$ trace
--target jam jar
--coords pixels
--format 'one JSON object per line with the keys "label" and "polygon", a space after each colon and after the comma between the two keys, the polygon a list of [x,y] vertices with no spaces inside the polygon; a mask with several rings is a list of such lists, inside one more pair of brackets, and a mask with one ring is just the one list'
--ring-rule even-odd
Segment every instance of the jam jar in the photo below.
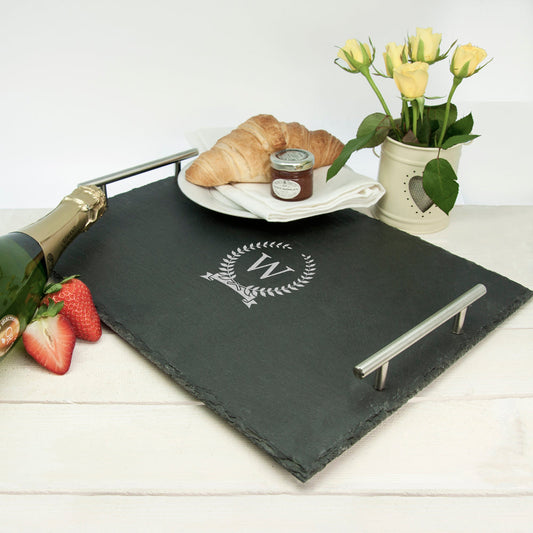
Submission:
{"label": "jam jar", "polygon": [[275,153],[270,156],[271,170],[272,179],[271,184],[271,192],[274,197],[281,200],[290,201],[296,201],[303,200],[310,197],[313,191],[313,175],[314,157],[311,152],[301,149],[285,149]]}

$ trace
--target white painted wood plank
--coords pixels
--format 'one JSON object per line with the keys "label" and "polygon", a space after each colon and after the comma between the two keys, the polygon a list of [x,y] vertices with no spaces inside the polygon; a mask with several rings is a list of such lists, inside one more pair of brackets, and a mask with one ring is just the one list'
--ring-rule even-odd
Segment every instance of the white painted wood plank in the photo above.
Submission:
{"label": "white painted wood plank", "polygon": [[498,326],[498,328],[513,329],[533,328],[533,299],[528,300],[525,304]]}
{"label": "white painted wood plank", "polygon": [[247,492],[277,492],[282,487],[297,486],[290,475],[276,466],[243,437],[202,406],[56,405],[12,405],[2,405],[0,413],[0,425],[10,437],[10,454],[0,454],[0,492],[43,491],[77,493],[186,493],[193,494]]}
{"label": "white painted wood plank", "polygon": [[0,403],[5,402],[78,402],[101,403],[111,402],[128,403],[198,403],[190,395],[123,340],[108,329],[104,327],[102,338],[96,343],[77,341],[69,371],[64,376],[56,376],[40,366],[26,354],[22,344],[18,344],[6,357],[5,361],[0,364]]}
{"label": "white painted wood plank", "polygon": [[530,288],[533,288],[533,207],[477,206],[458,206],[452,212],[449,227],[442,231],[420,237],[425,240],[448,250],[452,253],[468,259],[488,269],[499,273]]}
{"label": "white painted wood plank", "polygon": [[[428,386],[417,395],[416,399],[427,398],[433,400],[453,398],[475,398],[516,397],[533,397],[533,329],[521,329],[513,330],[500,328],[493,332],[474,347]],[[390,372],[394,371],[392,362]]]}
{"label": "white painted wood plank", "polygon": [[[55,376],[39,366],[18,346],[0,366],[0,403],[11,402],[116,403],[139,403],[194,404],[198,401],[113,333],[107,330],[97,344],[79,342],[76,347],[71,368],[65,376]],[[428,397],[434,400],[440,398],[526,396],[533,396],[533,329],[514,330],[498,329],[471,350],[429,386],[418,394],[418,398]],[[393,363],[390,371],[395,372]]]}
{"label": "white painted wood plank", "polygon": [[[193,404],[199,402],[116,335],[105,328],[102,339],[95,344],[80,342],[76,345],[70,370],[63,376],[55,376],[39,366],[18,345],[0,365],[0,404],[7,402],[117,403],[140,403]],[[418,394],[419,398],[428,397],[434,400],[440,398],[526,396],[533,396],[533,329],[512,329],[498,328],[473,348],[429,386]],[[394,373],[394,361],[389,369]]]}
{"label": "white painted wood plank", "polygon": [[499,533],[506,531],[517,533],[530,533],[533,519],[533,498],[525,496],[499,498],[495,497],[448,498],[430,497],[363,497],[343,495],[318,497],[305,495],[225,496],[200,497],[78,496],[59,495],[37,496],[0,496],[2,515],[0,529],[5,532],[21,533],[28,532],[81,533],[109,531],[135,533],[157,532],[161,533],[181,531],[194,532],[262,533],[285,532],[298,533],[353,532],[440,533],[463,533],[468,532]]}
{"label": "white painted wood plank", "polygon": [[[9,232],[18,230],[27,225],[37,220],[46,214],[51,209],[45,208],[40,209],[8,209],[0,210],[0,235],[2,235]],[[60,198],[58,198],[59,203]]]}
{"label": "white painted wood plank", "polygon": [[488,401],[410,402],[394,414],[330,465],[329,470],[320,473],[309,481],[309,488],[355,493],[360,491],[393,494],[494,494],[531,493],[533,486],[533,416],[533,399],[505,399]]}
{"label": "white painted wood plank", "polygon": [[0,456],[0,493],[43,492],[113,494],[302,494],[461,495],[516,495],[533,493],[533,398],[493,400],[410,402],[362,439],[304,485],[296,480],[264,454],[202,406],[56,405],[34,405],[4,404],[0,411],[0,424],[8,446]]}
{"label": "white painted wood plank", "polygon": [[[443,248],[458,256],[463,257],[487,269],[498,273],[533,290],[533,207],[479,206],[457,206],[452,212],[449,227],[438,233],[420,236],[424,240]],[[500,327],[515,328],[533,327],[533,302],[530,302],[506,320]]]}

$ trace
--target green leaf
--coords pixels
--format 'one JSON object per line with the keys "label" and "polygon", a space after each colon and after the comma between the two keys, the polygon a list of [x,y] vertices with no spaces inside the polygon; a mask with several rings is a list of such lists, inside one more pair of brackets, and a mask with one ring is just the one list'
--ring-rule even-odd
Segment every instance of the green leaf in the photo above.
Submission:
{"label": "green leaf", "polygon": [[333,163],[330,167],[327,172],[327,177],[326,181],[334,177],[342,168],[346,163],[352,154],[352,153],[365,147],[367,143],[371,140],[375,133],[373,132],[363,137],[358,137],[347,142],[343,149],[341,153]]}
{"label": "green leaf", "polygon": [[450,212],[454,205],[458,194],[459,186],[457,182],[457,177],[450,163],[446,159],[438,158],[428,162],[423,173],[423,187],[425,191],[438,207],[447,214]]}
{"label": "green leaf", "polygon": [[[436,144],[436,140],[440,138],[440,132],[444,124],[444,120],[446,109],[446,103],[434,106],[425,106],[424,111],[424,121],[430,121],[430,133],[428,141],[428,146],[433,146]],[[448,121],[448,128],[457,118],[457,109],[455,105],[451,103]]]}
{"label": "green leaf", "polygon": [[[425,115],[424,119],[435,120],[439,123],[439,127],[443,127],[446,108],[446,104],[442,104],[435,106],[425,106]],[[457,120],[457,109],[455,105],[451,103],[449,115],[447,123],[448,127]]]}
{"label": "green leaf", "polygon": [[79,277],[79,274],[74,274],[76,275],[72,275],[65,278],[60,282],[53,282],[48,284],[44,287],[43,292],[45,294],[50,294],[56,292],[57,292],[62,288],[63,284],[64,284],[71,280]]}
{"label": "green leaf", "polygon": [[62,301],[55,303],[50,297],[47,304],[43,304],[39,306],[35,313],[33,319],[32,317],[32,322],[46,317],[53,317],[57,315],[62,309],[65,303]]}
{"label": "green leaf", "polygon": [[479,135],[469,134],[471,135],[456,135],[452,137],[450,137],[443,143],[442,147],[443,149],[447,149],[458,144],[465,143],[479,137]]}
{"label": "green leaf", "polygon": [[417,137],[419,142],[421,146],[429,146],[430,139],[431,133],[431,126],[436,122],[428,120],[424,120],[420,125],[417,132]]}
{"label": "green leaf", "polygon": [[435,146],[436,142],[437,133],[439,130],[439,125],[438,121],[434,120],[431,121],[430,130],[430,136],[428,142],[428,146]]}
{"label": "green leaf", "polygon": [[56,292],[57,292],[62,288],[62,284],[60,283],[53,283],[46,286],[45,286],[44,290],[44,294],[50,294]]}
{"label": "green leaf", "polygon": [[[433,142],[430,141],[430,145],[435,144],[434,140],[440,138],[440,132],[443,128],[446,109],[446,104],[442,104],[435,106],[425,106],[424,120],[431,120],[432,128],[432,135],[431,135]],[[448,127],[456,121],[457,117],[457,109],[455,105],[451,103],[447,124]]]}
{"label": "green leaf", "polygon": [[471,112],[470,114],[458,120],[452,124],[450,124],[446,133],[446,137],[456,136],[457,135],[465,135],[470,134],[473,128],[474,123],[473,118]]}
{"label": "green leaf", "polygon": [[374,113],[364,118],[357,131],[357,138],[361,138],[366,136],[371,135],[371,140],[363,147],[367,148],[371,148],[382,144],[391,129],[391,121],[387,114],[380,113]]}

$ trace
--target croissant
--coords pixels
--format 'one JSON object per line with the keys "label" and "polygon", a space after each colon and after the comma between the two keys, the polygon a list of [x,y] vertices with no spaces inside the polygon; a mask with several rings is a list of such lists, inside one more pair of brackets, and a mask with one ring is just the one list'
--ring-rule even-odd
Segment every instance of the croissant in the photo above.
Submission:
{"label": "croissant", "polygon": [[249,119],[225,136],[219,139],[213,147],[199,156],[186,171],[186,179],[193,184],[210,187],[236,182],[270,182],[270,154],[286,148],[300,148],[310,151],[315,157],[315,168],[332,164],[343,149],[343,143],[325,130],[310,131],[304,126],[296,122],[287,123],[281,122],[271,115],[261,114]]}

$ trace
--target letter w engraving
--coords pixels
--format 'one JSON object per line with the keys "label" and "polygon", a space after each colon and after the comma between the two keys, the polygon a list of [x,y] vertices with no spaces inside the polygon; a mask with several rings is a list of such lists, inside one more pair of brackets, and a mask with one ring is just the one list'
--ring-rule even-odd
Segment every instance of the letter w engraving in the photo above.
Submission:
{"label": "letter w engraving", "polygon": [[262,253],[262,255],[253,265],[248,268],[248,272],[261,269],[266,269],[260,277],[260,279],[264,279],[288,272],[295,272],[291,267],[287,267],[283,270],[276,271],[276,268],[281,264],[277,261],[271,263],[263,264],[263,263],[266,258],[270,259],[272,257],[265,253]]}

